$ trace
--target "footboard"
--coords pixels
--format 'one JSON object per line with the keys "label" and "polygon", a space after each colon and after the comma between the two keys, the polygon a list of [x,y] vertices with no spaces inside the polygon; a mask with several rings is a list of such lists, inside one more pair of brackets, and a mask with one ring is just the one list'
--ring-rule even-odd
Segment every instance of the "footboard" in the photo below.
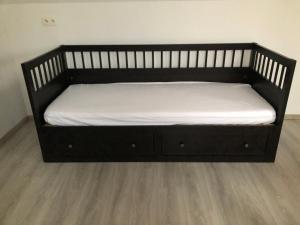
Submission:
{"label": "footboard", "polygon": [[63,53],[59,47],[34,59],[29,61],[22,64],[22,68],[25,81],[30,101],[32,111],[35,123],[40,144],[44,160],[46,159],[47,149],[47,139],[43,134],[42,128],[45,124],[44,117],[43,115],[47,106],[68,86],[66,73],[67,69]]}
{"label": "footboard", "polygon": [[249,81],[254,89],[266,99],[274,108],[276,112],[276,120],[274,124],[274,128],[270,134],[269,139],[267,145],[267,150],[266,154],[270,161],[275,160],[276,154],[277,149],[284,117],[289,95],[290,90],[292,82],[296,61],[292,59],[286,57],[262,46],[256,44],[252,51],[252,59],[250,67],[253,72],[251,76],[249,76]]}
{"label": "footboard", "polygon": [[52,101],[66,88],[68,84],[67,79],[68,81],[67,72],[66,74],[67,69],[64,57],[64,53],[61,51],[61,47],[55,49],[36,58],[22,64],[22,68],[25,81],[32,109],[32,111],[37,128],[41,127],[44,123],[43,113],[48,105]]}
{"label": "footboard", "polygon": [[250,78],[250,81],[254,89],[270,102],[275,109],[277,113],[276,118],[276,124],[281,124],[283,121],[286,107],[291,86],[296,62],[295,60],[291,59],[259,45],[255,45],[255,46],[252,52],[252,61],[250,66],[254,73]]}

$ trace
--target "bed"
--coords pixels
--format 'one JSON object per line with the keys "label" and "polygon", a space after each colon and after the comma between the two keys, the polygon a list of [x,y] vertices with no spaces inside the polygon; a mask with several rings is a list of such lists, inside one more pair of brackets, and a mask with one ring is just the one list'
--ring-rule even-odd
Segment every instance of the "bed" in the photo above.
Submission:
{"label": "bed", "polygon": [[295,61],[254,43],[233,44],[149,45],[64,45],[32,60],[22,64],[23,71],[34,117],[44,162],[142,161],[189,161],[274,162],[295,65]]}

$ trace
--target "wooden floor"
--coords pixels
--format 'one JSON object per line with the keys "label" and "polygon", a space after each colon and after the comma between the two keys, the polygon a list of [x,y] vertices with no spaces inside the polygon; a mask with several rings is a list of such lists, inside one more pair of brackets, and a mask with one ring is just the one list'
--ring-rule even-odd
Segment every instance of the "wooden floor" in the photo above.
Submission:
{"label": "wooden floor", "polygon": [[0,147],[0,225],[115,225],[242,225],[300,225],[300,121],[285,121],[276,163],[102,163],[43,163],[34,127],[31,121],[24,125],[16,134]]}

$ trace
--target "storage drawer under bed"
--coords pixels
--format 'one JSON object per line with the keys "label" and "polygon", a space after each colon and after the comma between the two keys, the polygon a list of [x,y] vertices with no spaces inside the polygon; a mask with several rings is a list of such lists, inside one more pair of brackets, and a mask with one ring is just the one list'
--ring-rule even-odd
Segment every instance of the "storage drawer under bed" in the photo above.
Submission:
{"label": "storage drawer under bed", "polygon": [[46,127],[43,137],[44,141],[48,143],[45,147],[47,155],[59,155],[69,157],[75,156],[81,157],[100,156],[133,155],[150,155],[154,154],[154,139],[152,131],[136,128],[132,128],[132,130],[124,129],[115,130],[111,128],[83,127]]}
{"label": "storage drawer under bed", "polygon": [[44,148],[47,155],[63,156],[70,157],[76,157],[102,155],[104,154],[104,150],[100,146],[101,142],[101,138],[97,135],[97,131],[93,129],[73,129],[70,127],[63,128],[55,127],[48,127],[44,130],[42,138],[46,144]]}
{"label": "storage drawer under bed", "polygon": [[164,155],[240,155],[263,155],[265,151],[269,131],[268,127],[253,127],[249,126],[241,130],[241,128],[237,129],[234,127],[217,127],[219,128],[204,127],[191,129],[187,128],[183,128],[179,129],[175,128],[171,129],[164,129],[161,135],[162,139],[162,151]]}
{"label": "storage drawer under bed", "polygon": [[208,126],[188,126],[130,127],[60,127],[50,126],[43,128],[42,134],[44,159],[48,161],[118,161],[123,159],[127,161],[131,160],[135,161],[139,157],[143,157],[143,160],[171,160],[179,161],[186,158],[186,156],[197,157],[229,156],[236,157],[240,156],[251,157],[264,157],[268,138],[272,127],[270,126]]}

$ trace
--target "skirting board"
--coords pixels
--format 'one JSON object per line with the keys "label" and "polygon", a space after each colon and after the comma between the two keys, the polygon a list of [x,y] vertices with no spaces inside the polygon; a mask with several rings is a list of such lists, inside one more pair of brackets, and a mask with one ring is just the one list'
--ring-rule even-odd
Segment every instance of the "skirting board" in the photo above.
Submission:
{"label": "skirting board", "polygon": [[20,122],[7,132],[4,136],[0,138],[0,145],[2,145],[4,143],[14,134],[29,120],[31,120],[29,119],[33,117],[31,116],[27,116],[23,118]]}
{"label": "skirting board", "polygon": [[285,117],[286,120],[300,120],[300,114],[286,114]]}

